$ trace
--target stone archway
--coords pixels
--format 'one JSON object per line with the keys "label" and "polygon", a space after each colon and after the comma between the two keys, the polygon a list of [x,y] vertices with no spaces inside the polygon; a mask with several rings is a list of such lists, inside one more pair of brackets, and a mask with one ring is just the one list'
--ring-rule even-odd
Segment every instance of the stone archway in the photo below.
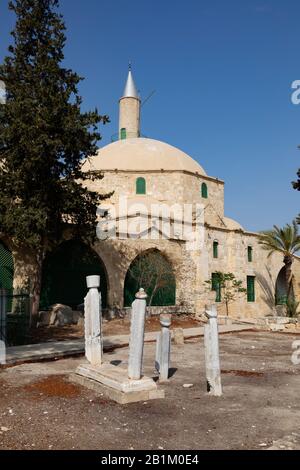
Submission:
{"label": "stone archway", "polygon": [[41,308],[46,309],[51,305],[57,303],[61,303],[69,306],[75,309],[84,302],[84,298],[87,292],[86,281],[86,277],[90,275],[100,275],[101,279],[101,284],[102,304],[105,309],[107,302],[107,296],[108,286],[107,275],[104,263],[92,248],[79,241],[71,240],[62,243],[53,253],[49,254],[44,263],[42,282],[41,303]]}
{"label": "stone archway", "polygon": [[0,241],[0,289],[4,289],[12,291],[13,287],[14,269],[14,263],[12,254],[10,250]]}
{"label": "stone archway", "polygon": [[[277,277],[275,288],[275,297],[276,305],[286,305],[288,298],[288,294],[286,282],[286,267],[284,266],[279,272],[278,276]],[[292,283],[290,295],[293,300],[294,297],[293,280]]]}
{"label": "stone archway", "polygon": [[170,261],[157,249],[150,249],[141,253],[132,261],[125,277],[124,290],[124,307],[130,306],[134,299],[136,293],[140,287],[144,288],[148,295],[148,303],[152,306],[170,306],[176,304],[176,281],[173,267]]}

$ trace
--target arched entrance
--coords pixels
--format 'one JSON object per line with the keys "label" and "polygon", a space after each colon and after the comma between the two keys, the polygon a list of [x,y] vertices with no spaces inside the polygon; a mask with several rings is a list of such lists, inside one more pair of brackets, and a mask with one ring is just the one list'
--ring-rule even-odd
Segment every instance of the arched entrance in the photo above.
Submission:
{"label": "arched entrance", "polygon": [[126,275],[124,289],[124,303],[125,307],[131,306],[131,303],[135,300],[135,295],[139,288],[143,287],[148,295],[148,305],[155,306],[170,306],[176,304],[176,282],[173,268],[168,259],[157,250],[150,250],[139,254],[131,264]]}
{"label": "arched entrance", "polygon": [[[288,295],[286,279],[286,267],[284,266],[280,271],[279,273],[276,281],[275,294],[276,305],[286,305],[288,299]],[[293,285],[291,286],[290,297],[292,299],[294,299],[294,296]]]}
{"label": "arched entrance", "polygon": [[50,306],[56,303],[62,303],[76,309],[78,305],[82,304],[87,292],[86,281],[86,277],[90,275],[101,275],[101,284],[102,304],[105,308],[107,304],[107,277],[105,267],[102,261],[94,251],[90,247],[79,241],[72,240],[62,243],[55,252],[50,254],[44,262],[42,283],[41,304],[41,308],[46,309]]}
{"label": "arched entrance", "polygon": [[5,246],[1,241],[0,243],[0,289],[6,289],[10,291],[12,291],[13,287],[14,265],[12,254]]}

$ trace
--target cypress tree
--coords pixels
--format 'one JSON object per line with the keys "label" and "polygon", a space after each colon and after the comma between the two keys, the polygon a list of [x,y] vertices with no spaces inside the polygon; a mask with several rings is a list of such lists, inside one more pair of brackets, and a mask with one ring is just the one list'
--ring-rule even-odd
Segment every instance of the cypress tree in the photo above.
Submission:
{"label": "cypress tree", "polygon": [[99,124],[108,122],[108,117],[99,115],[97,110],[85,113],[81,111],[82,100],[78,93],[78,85],[82,79],[77,74],[63,66],[64,50],[66,40],[64,20],[58,11],[59,4],[58,0],[10,0],[9,7],[16,15],[16,25],[12,33],[13,43],[9,48],[9,53],[0,67],[0,80],[4,82],[6,89],[6,104],[0,104],[0,233],[11,240],[14,246],[23,253],[30,255],[35,267],[29,278],[32,298],[32,315],[37,316],[39,306],[42,266],[45,255],[62,241],[68,230],[68,237],[92,241],[95,234],[96,210],[99,203],[105,196],[89,190],[87,186],[87,180],[101,177],[82,172],[82,160],[96,154],[98,141],[101,137],[98,131]]}

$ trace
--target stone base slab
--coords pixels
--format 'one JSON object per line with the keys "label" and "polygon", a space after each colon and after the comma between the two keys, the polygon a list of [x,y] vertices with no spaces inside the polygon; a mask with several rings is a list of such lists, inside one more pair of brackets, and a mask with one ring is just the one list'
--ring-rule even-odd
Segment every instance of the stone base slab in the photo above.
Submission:
{"label": "stone base slab", "polygon": [[113,366],[109,364],[104,364],[99,367],[88,365],[80,365],[72,375],[71,374],[70,380],[104,395],[120,404],[132,403],[142,401],[146,401],[156,399],[161,399],[165,397],[164,391],[158,389],[156,384],[150,377],[144,377],[140,380],[128,380],[127,371],[118,366]]}

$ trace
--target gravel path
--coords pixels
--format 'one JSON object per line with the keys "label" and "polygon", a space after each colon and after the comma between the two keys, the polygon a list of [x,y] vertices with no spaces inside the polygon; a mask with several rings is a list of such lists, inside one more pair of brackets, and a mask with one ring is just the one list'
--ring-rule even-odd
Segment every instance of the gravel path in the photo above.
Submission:
{"label": "gravel path", "polygon": [[[271,448],[290,449],[300,449],[300,367],[291,363],[292,342],[300,336],[260,332],[243,332],[220,336],[220,345],[224,395],[220,399],[207,396],[204,369],[203,338],[187,341],[184,347],[172,346],[172,377],[169,384],[164,386],[167,399],[121,406],[68,381],[68,375],[82,362],[84,358],[68,359],[46,363],[25,364],[0,371],[0,449],[132,449],[266,449]],[[153,376],[155,348],[153,344],[145,345],[145,374]],[[126,364],[128,349],[124,347],[106,355],[106,360]],[[194,384],[186,389],[183,384]]]}

